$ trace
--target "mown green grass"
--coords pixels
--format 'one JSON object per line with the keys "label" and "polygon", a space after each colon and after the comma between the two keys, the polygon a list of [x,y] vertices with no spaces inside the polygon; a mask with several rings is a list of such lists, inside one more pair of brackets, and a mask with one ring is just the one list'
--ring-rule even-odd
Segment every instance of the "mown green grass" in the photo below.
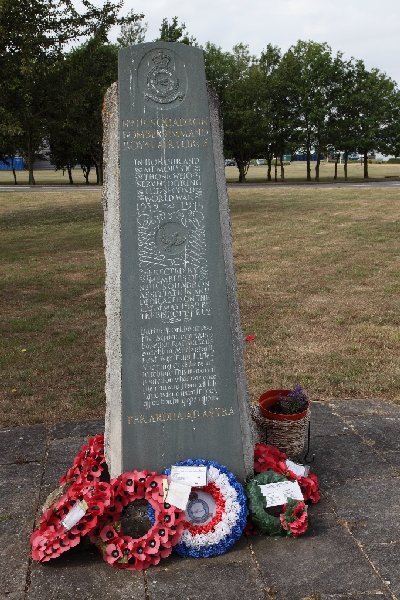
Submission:
{"label": "mown green grass", "polygon": [[[399,240],[400,190],[395,189],[301,188],[234,189],[230,192],[234,240],[234,252],[243,330],[245,334],[255,334],[258,338],[246,346],[246,363],[249,386],[253,400],[268,387],[288,387],[299,381],[308,389],[312,398],[353,397],[399,399],[399,353],[400,244]],[[105,356],[104,351],[104,262],[102,246],[102,211],[99,193],[70,192],[0,193],[0,251],[2,256],[0,286],[0,357],[1,383],[0,392],[1,426],[94,417],[104,415]]]}
{"label": "mown green grass", "polygon": [[[34,172],[36,184],[41,185],[65,185],[70,187],[67,172],[51,170],[39,170]],[[369,165],[369,175],[371,179],[381,180],[387,178],[400,178],[400,164],[386,163],[379,164],[373,163]],[[304,182],[306,178],[306,163],[302,161],[294,161],[290,164],[285,166],[285,182]],[[267,165],[251,166],[247,175],[247,182],[267,182]],[[357,181],[363,179],[363,167],[360,161],[348,162],[348,180]],[[320,182],[332,182],[334,175],[334,163],[327,163],[323,161],[320,166]],[[228,183],[234,183],[238,181],[239,172],[236,167],[226,167],[225,172]],[[9,171],[0,171],[0,185],[14,185],[13,173]],[[81,169],[76,167],[73,171],[74,184],[81,185],[86,183]],[[17,171],[17,180],[19,185],[28,185],[28,171]],[[344,174],[343,165],[338,165],[338,182],[344,181]],[[92,185],[96,184],[96,172],[92,169],[89,176],[89,183]],[[311,162],[311,173],[313,181],[315,174],[315,162]],[[280,173],[279,165],[277,175],[280,183]],[[274,180],[274,168],[272,168],[272,177]]]}
{"label": "mown green grass", "polygon": [[[369,178],[372,180],[379,180],[400,178],[400,164],[384,163],[380,164],[373,163],[369,165]],[[285,180],[287,183],[294,182],[305,182],[306,178],[306,163],[303,161],[294,161],[290,164],[285,166]],[[246,179],[247,183],[258,182],[267,182],[267,165],[250,166]],[[363,165],[359,162],[348,162],[348,177],[349,181],[358,181],[363,180]],[[334,182],[334,163],[321,162],[320,169],[320,182]],[[226,167],[225,171],[228,183],[233,183],[237,182],[239,173],[237,167]],[[344,174],[343,165],[338,165],[338,175],[337,182],[344,182]],[[311,162],[311,176],[313,182],[315,175],[315,162]],[[278,182],[281,182],[280,177],[280,170],[278,165],[278,173],[277,171]],[[274,167],[271,172],[274,184]]]}

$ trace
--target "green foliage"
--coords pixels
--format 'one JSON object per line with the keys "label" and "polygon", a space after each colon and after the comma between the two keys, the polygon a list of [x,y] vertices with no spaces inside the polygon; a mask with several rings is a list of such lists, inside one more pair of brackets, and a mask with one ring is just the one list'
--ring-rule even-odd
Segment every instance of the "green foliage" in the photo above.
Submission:
{"label": "green foliage", "polygon": [[178,24],[178,17],[174,16],[170,23],[166,17],[162,21],[160,29],[160,36],[154,41],[175,42],[182,43],[188,45],[197,45],[196,39],[188,34],[185,23]]}
{"label": "green foliage", "polygon": [[259,124],[259,113],[257,103],[257,91],[259,86],[260,72],[257,68],[255,56],[250,55],[248,46],[241,44],[236,45],[231,52],[224,52],[221,48],[209,43],[205,49],[205,63],[207,79],[211,82],[219,96],[223,116],[225,153],[234,157],[239,170],[239,182],[244,181],[252,158],[257,152],[260,135]]}
{"label": "green foliage", "polygon": [[143,15],[137,15],[131,10],[128,15],[129,21],[122,24],[121,28],[120,35],[117,39],[118,45],[122,47],[127,47],[144,42],[146,33],[148,28],[148,23],[143,23],[142,21]]}
{"label": "green foliage", "polygon": [[51,159],[57,168],[68,169],[77,163],[81,164],[87,183],[91,165],[95,165],[97,174],[97,182],[102,184],[102,127],[101,112],[104,93],[111,83],[117,79],[118,51],[117,47],[103,42],[101,38],[95,37],[70,52],[59,65],[54,74],[54,87],[55,93],[52,94],[51,115],[49,122],[49,138],[51,150]]}
{"label": "green foliage", "polygon": [[[117,18],[118,12],[122,5],[122,0],[115,4],[108,0],[99,8],[87,0],[83,1],[84,9],[82,13],[78,12],[72,0],[2,0],[0,6],[0,70],[2,74],[0,85],[0,109],[8,114],[15,131],[19,131],[17,149],[26,159],[30,174],[29,182],[34,184],[33,171],[33,163],[45,136],[49,109],[48,100],[52,90],[51,85],[52,73],[62,59],[63,50],[66,44],[80,37],[86,37],[95,33],[98,39],[105,40],[108,30],[114,25],[129,20]],[[8,143],[15,138],[8,134]]]}

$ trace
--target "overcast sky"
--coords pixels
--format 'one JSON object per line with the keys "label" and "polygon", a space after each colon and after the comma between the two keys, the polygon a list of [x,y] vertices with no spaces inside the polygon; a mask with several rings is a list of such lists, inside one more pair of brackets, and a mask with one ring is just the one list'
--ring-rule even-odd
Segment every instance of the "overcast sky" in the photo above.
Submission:
{"label": "overcast sky", "polygon": [[238,42],[247,43],[253,53],[258,54],[269,42],[285,51],[299,39],[327,42],[335,52],[341,50],[347,58],[353,57],[363,59],[368,68],[377,67],[400,84],[400,0],[196,0],[126,0],[121,14],[125,14],[131,9],[144,14],[149,26],[146,41],[152,41],[157,37],[162,19],[178,16],[179,22],[184,22],[190,34],[194,36],[200,44],[210,41],[229,51]]}

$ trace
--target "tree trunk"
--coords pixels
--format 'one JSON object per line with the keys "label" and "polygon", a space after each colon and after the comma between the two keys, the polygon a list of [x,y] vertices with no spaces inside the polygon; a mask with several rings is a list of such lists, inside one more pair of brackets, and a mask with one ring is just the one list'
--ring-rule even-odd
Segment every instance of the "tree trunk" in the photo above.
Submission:
{"label": "tree trunk", "polygon": [[271,181],[272,179],[271,173],[272,167],[272,156],[268,155],[267,160],[268,169],[267,170],[267,181]]}
{"label": "tree trunk", "polygon": [[28,145],[27,159],[28,169],[28,184],[31,185],[35,185],[35,181],[33,169],[34,157],[34,151],[31,138],[29,134]]}
{"label": "tree trunk", "polygon": [[98,185],[102,186],[103,184],[104,176],[103,165],[103,161],[101,157],[98,166],[98,182],[97,180]]}
{"label": "tree trunk", "polygon": [[246,177],[245,172],[244,165],[242,161],[236,161],[239,172],[239,183],[243,183],[246,181]]}
{"label": "tree trunk", "polygon": [[284,169],[283,158],[283,154],[281,154],[280,157],[280,176],[282,182],[284,179]]}
{"label": "tree trunk", "polygon": [[318,182],[319,182],[320,178],[320,168],[321,156],[319,152],[318,152],[317,156],[317,160],[315,168],[315,181]]}
{"label": "tree trunk", "polygon": [[275,157],[274,170],[274,179],[276,183],[278,181],[277,170],[277,156]]}
{"label": "tree trunk", "polygon": [[348,179],[348,151],[345,151],[344,156],[344,176],[346,182]]}
{"label": "tree trunk", "polygon": [[341,155],[336,155],[334,169],[334,180],[337,180],[338,174],[338,164],[339,156]]}
{"label": "tree trunk", "polygon": [[368,167],[368,152],[366,151],[365,150],[363,154],[364,170],[364,179],[368,179],[369,178]]}
{"label": "tree trunk", "polygon": [[311,152],[309,136],[307,136],[306,156],[307,168],[307,181],[311,181]]}
{"label": "tree trunk", "polygon": [[91,168],[90,165],[81,165],[82,170],[84,175],[86,185],[90,184],[89,183],[89,176]]}
{"label": "tree trunk", "polygon": [[69,180],[69,184],[72,185],[73,185],[72,170],[71,165],[69,164],[67,165],[67,169]]}
{"label": "tree trunk", "polygon": [[12,159],[12,171],[14,180],[14,184],[17,185],[17,181],[15,168],[14,163],[14,159]]}

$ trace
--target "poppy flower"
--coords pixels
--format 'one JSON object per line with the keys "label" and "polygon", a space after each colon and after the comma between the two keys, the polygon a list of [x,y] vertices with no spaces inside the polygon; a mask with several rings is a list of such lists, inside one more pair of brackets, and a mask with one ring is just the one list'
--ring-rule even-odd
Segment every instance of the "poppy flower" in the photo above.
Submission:
{"label": "poppy flower", "polygon": [[255,341],[255,340],[257,336],[255,335],[248,335],[244,338],[246,342],[250,342]]}

